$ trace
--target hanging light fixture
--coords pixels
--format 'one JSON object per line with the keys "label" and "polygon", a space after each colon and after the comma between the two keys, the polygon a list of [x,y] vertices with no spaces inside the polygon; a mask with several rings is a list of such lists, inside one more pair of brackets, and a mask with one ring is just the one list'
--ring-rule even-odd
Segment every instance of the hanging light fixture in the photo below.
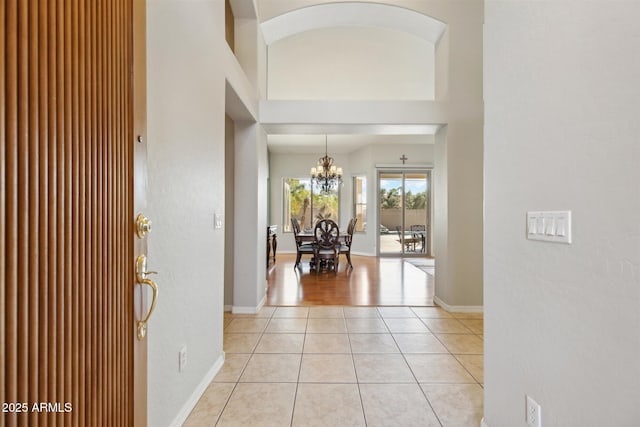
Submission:
{"label": "hanging light fixture", "polygon": [[327,139],[327,135],[325,135],[325,154],[323,157],[319,158],[317,166],[311,168],[310,175],[311,173],[311,181],[319,186],[322,193],[328,193],[335,189],[338,185],[342,184],[342,168],[337,167],[333,164],[334,160],[333,158],[328,156],[327,146],[328,144]]}

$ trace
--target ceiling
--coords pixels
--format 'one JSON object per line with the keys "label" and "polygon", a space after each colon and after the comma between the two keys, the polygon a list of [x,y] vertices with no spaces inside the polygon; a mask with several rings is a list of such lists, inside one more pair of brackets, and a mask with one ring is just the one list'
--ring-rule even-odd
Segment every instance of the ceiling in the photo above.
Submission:
{"label": "ceiling", "polygon": [[[429,135],[384,135],[362,134],[329,134],[327,138],[328,152],[332,154],[347,154],[368,145],[401,144],[433,144],[434,138]],[[325,148],[325,135],[280,134],[270,134],[267,138],[267,142],[268,150],[272,153],[305,154],[316,154],[323,153]]]}

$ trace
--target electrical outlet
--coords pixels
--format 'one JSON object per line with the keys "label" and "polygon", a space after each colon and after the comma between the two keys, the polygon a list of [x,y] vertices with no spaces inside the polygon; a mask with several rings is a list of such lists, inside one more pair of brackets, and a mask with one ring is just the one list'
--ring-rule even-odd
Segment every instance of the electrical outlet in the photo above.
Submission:
{"label": "electrical outlet", "polygon": [[541,406],[533,399],[527,395],[526,398],[526,421],[528,427],[541,427]]}
{"label": "electrical outlet", "polygon": [[187,362],[187,350],[186,346],[185,346],[180,349],[179,354],[179,372],[183,372],[186,366]]}

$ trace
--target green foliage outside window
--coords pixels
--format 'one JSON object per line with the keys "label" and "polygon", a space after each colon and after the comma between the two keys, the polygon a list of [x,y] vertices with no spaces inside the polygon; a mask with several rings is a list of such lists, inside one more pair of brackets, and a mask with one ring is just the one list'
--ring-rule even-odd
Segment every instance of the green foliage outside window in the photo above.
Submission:
{"label": "green foliage outside window", "polygon": [[[380,205],[381,209],[385,209],[400,208],[402,197],[401,187],[388,189],[380,189]],[[426,209],[426,192],[421,192],[414,194],[410,191],[408,191],[404,196],[404,201],[405,209]]]}
{"label": "green foliage outside window", "polygon": [[388,190],[386,189],[380,189],[380,205],[381,209],[387,209],[396,208],[400,207],[401,193],[400,188],[393,188]]}
{"label": "green foliage outside window", "polygon": [[426,192],[420,192],[413,195],[411,191],[408,191],[405,195],[405,209],[426,209]]}
{"label": "green foliage outside window", "polygon": [[328,194],[322,194],[319,188],[311,186],[310,179],[285,178],[284,183],[284,231],[292,232],[291,225],[291,218],[295,218],[299,221],[300,225],[303,230],[310,230],[315,224],[315,222],[321,219],[331,219],[339,223],[339,195],[337,190]]}

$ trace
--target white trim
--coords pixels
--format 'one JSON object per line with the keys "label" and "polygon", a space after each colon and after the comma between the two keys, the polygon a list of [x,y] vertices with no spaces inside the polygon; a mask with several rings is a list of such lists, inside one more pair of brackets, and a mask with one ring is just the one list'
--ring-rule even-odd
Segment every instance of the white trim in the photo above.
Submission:
{"label": "white trim", "polygon": [[231,312],[233,307],[232,305],[224,305],[224,309],[223,307],[224,312]]}
{"label": "white trim", "polygon": [[434,302],[440,306],[444,309],[449,312],[469,313],[473,312],[474,313],[483,312],[483,306],[455,306],[447,304],[443,301],[437,296],[434,296]]}
{"label": "white trim", "polygon": [[233,306],[231,310],[233,314],[257,314],[262,308],[266,302],[267,298],[266,293],[263,298],[259,303],[257,307],[247,306]]}
{"label": "white trim", "polygon": [[481,422],[480,427],[488,427],[488,424],[486,422],[484,416],[481,420]]}
{"label": "white trim", "polygon": [[184,404],[170,425],[172,427],[178,427],[182,426],[194,408],[205,391],[224,364],[225,357],[225,353],[223,352],[214,363],[212,367],[205,375]]}
{"label": "white trim", "polygon": [[375,164],[376,169],[391,169],[395,170],[410,169],[434,169],[434,165],[431,163],[426,164]]}

